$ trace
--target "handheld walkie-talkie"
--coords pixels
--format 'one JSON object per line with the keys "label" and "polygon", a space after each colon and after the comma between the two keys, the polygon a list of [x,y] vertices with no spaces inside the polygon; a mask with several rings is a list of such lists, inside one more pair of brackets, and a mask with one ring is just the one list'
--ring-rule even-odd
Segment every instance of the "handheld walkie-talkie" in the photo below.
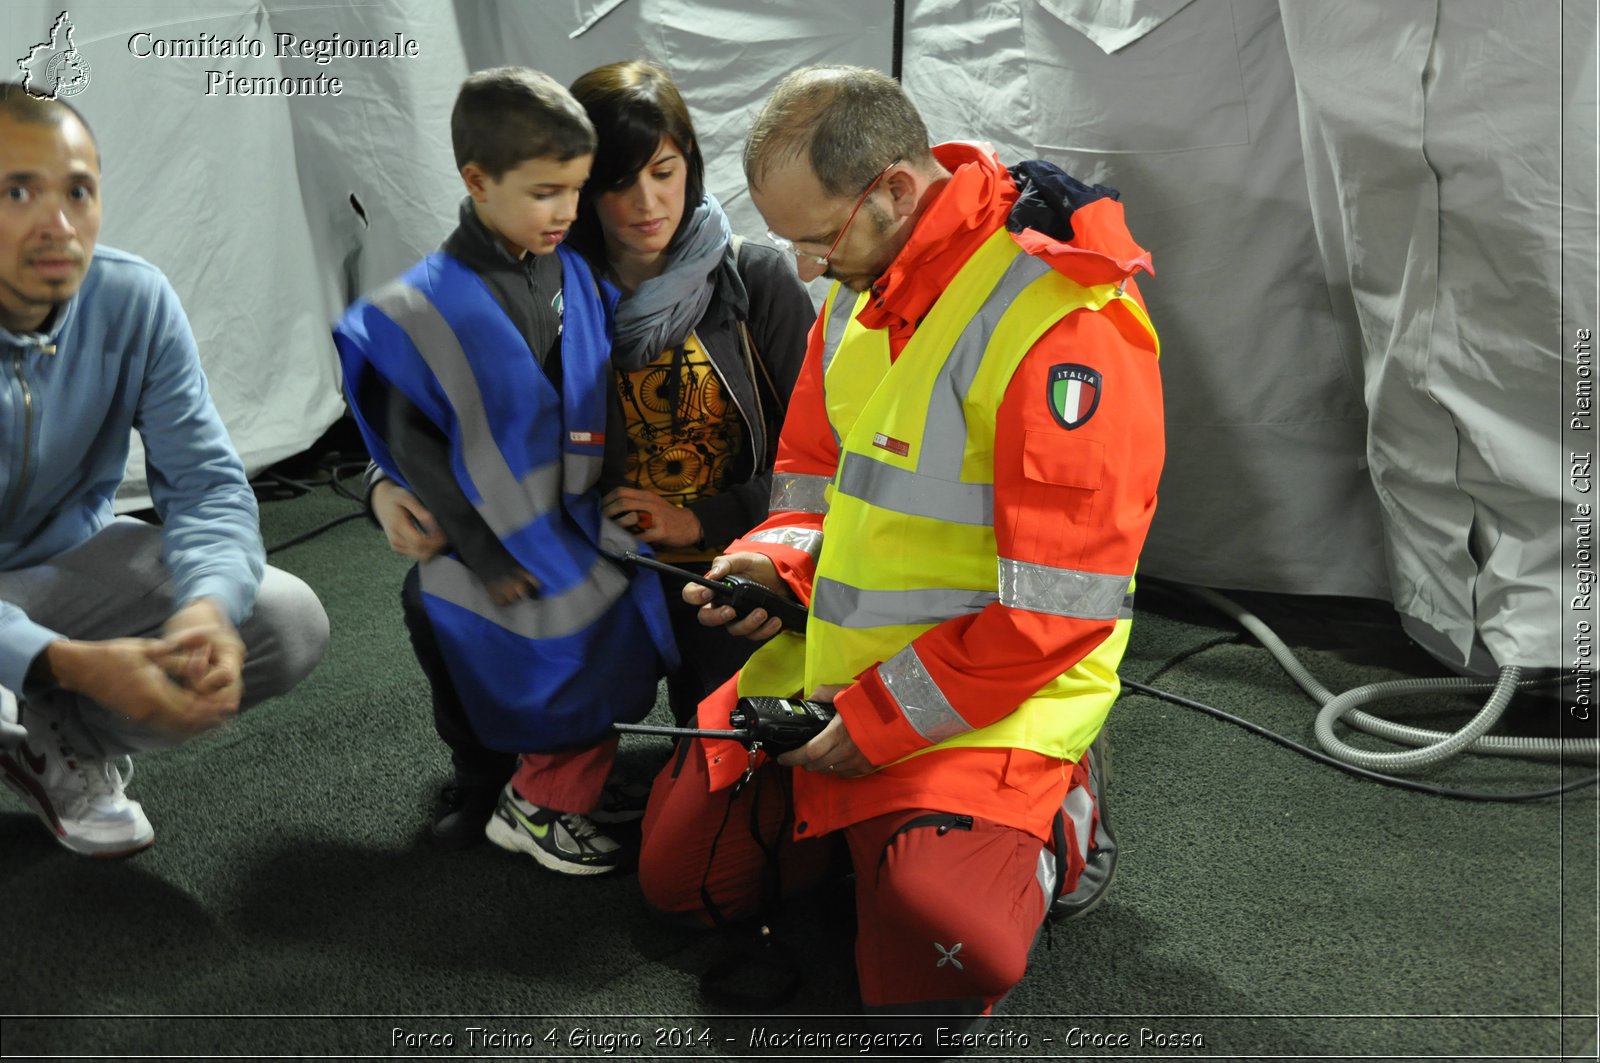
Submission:
{"label": "handheld walkie-talkie", "polygon": [[740,619],[756,608],[764,609],[769,615],[778,617],[785,629],[804,633],[809,612],[799,603],[776,593],[756,581],[735,575],[714,579],[696,575],[685,570],[633,552],[628,552],[621,555],[624,561],[651,569],[661,574],[711,589],[715,604],[732,606]]}
{"label": "handheld walkie-talkie", "polygon": [[749,748],[760,748],[776,756],[803,746],[824,729],[837,713],[831,703],[766,696],[741,697],[729,716],[730,730],[687,728],[613,722],[612,727],[616,732],[679,737],[725,738],[737,741]]}

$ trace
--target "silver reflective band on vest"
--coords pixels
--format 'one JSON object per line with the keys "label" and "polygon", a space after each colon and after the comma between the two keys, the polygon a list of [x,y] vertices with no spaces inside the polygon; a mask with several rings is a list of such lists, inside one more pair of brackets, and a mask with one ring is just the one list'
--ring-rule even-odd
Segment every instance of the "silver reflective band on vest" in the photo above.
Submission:
{"label": "silver reflective band on vest", "polygon": [[[960,477],[967,435],[963,404],[980,368],[990,340],[1006,311],[1027,287],[1053,270],[1043,261],[1020,252],[1007,266],[994,287],[953,344],[933,384],[914,473],[855,452],[844,454],[838,481],[839,491],[886,510],[964,525],[993,526],[993,484],[963,482]],[[831,317],[824,358],[830,357],[827,344],[838,345]]]}
{"label": "silver reflective band on vest", "polygon": [[1131,578],[1045,566],[1002,558],[999,562],[999,601],[1006,606],[1065,617],[1094,620],[1115,619],[1120,615]]}
{"label": "silver reflective band on vest", "polygon": [[810,474],[792,474],[774,473],[769,511],[792,511],[819,514],[825,514],[828,508],[825,499],[825,490],[832,479],[828,477]]}
{"label": "silver reflective band on vest", "polygon": [[819,578],[814,587],[812,616],[840,627],[859,629],[893,625],[931,624],[979,611],[997,599],[995,592],[960,588],[929,588],[902,590],[864,590],[827,578]]}
{"label": "silver reflective band on vest", "polygon": [[967,435],[964,403],[982,364],[990,341],[1002,318],[1027,287],[1053,271],[1047,263],[1030,255],[1018,253],[1008,265],[990,293],[962,330],[933,385],[922,437],[923,452],[918,461],[917,472],[954,481],[960,480]]}
{"label": "silver reflective band on vest", "polygon": [[993,526],[993,487],[989,484],[965,483],[952,480],[937,479],[889,465],[857,452],[845,453],[838,477],[838,490],[885,510],[963,525]]}
{"label": "silver reflective band on vest", "polygon": [[878,667],[879,675],[910,726],[932,745],[974,729],[956,711],[928,673],[912,645],[908,645]]}
{"label": "silver reflective band on vest", "polygon": [[854,315],[854,310],[859,300],[859,294],[849,290],[842,285],[837,285],[833,302],[825,328],[824,342],[821,358],[821,370],[824,378],[839,347],[840,342]]}
{"label": "silver reflective band on vest", "polygon": [[822,531],[790,527],[780,527],[749,535],[743,537],[746,541],[768,543],[787,546],[803,551],[815,559],[820,557],[823,539]]}
{"label": "silver reflective band on vest", "polygon": [[520,481],[513,475],[488,424],[481,395],[469,362],[454,331],[422,292],[397,280],[376,292],[369,301],[403,330],[443,388],[455,412],[462,436],[459,453],[480,499],[475,508],[496,535],[503,539],[555,507],[560,497],[562,464],[558,460],[529,471]]}
{"label": "silver reflective band on vest", "polygon": [[527,599],[505,606],[497,605],[465,566],[449,557],[436,557],[421,566],[421,586],[425,592],[454,604],[524,638],[535,639],[557,638],[575,634],[594,624],[627,589],[628,579],[616,565],[598,556],[583,580],[560,595]]}
{"label": "silver reflective band on vest", "polygon": [[566,493],[576,495],[581,494],[598,481],[603,462],[602,455],[585,455],[567,452],[562,455]]}

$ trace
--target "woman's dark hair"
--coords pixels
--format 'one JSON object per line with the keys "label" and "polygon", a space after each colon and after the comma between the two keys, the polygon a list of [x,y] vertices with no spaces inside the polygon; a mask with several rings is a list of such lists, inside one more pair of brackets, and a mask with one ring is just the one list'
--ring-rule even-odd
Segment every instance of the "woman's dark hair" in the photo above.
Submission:
{"label": "woman's dark hair", "polygon": [[630,60],[603,65],[580,76],[569,90],[586,111],[599,139],[589,179],[582,189],[578,215],[568,241],[600,270],[605,266],[605,243],[594,204],[596,195],[628,189],[659,148],[662,135],[670,137],[683,153],[687,171],[684,218],[688,217],[704,194],[704,162],[687,106],[665,69],[648,61]]}

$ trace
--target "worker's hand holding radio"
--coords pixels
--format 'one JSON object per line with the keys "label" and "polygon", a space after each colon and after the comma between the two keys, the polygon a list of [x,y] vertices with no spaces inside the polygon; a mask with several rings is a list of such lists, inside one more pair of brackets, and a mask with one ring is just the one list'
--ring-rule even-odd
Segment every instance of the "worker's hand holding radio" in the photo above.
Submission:
{"label": "worker's hand holding radio", "polygon": [[820,731],[799,746],[783,752],[777,759],[780,764],[840,778],[858,778],[875,772],[875,767],[859,749],[845,726],[843,717],[833,711],[832,700],[845,687],[827,684],[812,691],[804,704],[814,707],[813,715],[830,717]]}
{"label": "worker's hand holding radio", "polygon": [[[692,583],[686,583],[682,590],[683,601],[700,607],[697,619],[703,625],[713,627],[724,626],[729,634],[763,642],[775,636],[783,629],[783,622],[767,610],[758,607],[741,616],[740,611],[729,605],[718,605],[711,589]],[[717,556],[704,574],[710,580],[723,580],[731,576],[759,584],[774,594],[788,601],[793,601],[792,593],[778,576],[772,561],[764,554],[749,552]]]}

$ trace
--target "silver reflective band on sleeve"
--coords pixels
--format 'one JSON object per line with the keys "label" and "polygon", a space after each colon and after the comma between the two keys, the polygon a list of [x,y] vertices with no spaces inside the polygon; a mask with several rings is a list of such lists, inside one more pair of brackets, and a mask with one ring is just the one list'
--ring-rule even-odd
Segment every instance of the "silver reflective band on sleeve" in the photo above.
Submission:
{"label": "silver reflective band on sleeve", "polygon": [[457,336],[434,305],[417,289],[397,280],[376,292],[369,301],[404,331],[445,392],[458,421],[462,437],[460,452],[478,496],[477,510],[497,536],[503,539],[557,505],[562,471],[559,460],[528,471],[519,482],[506,463],[486,418],[481,392]]}
{"label": "silver reflective band on sleeve", "polygon": [[507,606],[497,605],[465,566],[449,557],[436,557],[421,566],[421,587],[427,593],[450,602],[524,638],[549,639],[575,634],[594,624],[627,589],[628,579],[616,565],[598,556],[584,579],[560,595],[526,599]]}
{"label": "silver reflective band on sleeve", "polygon": [[924,667],[913,646],[908,645],[878,667],[879,675],[910,726],[931,743],[937,743],[974,729],[955,710]]}
{"label": "silver reflective band on sleeve", "polygon": [[825,514],[828,508],[825,499],[825,490],[831,478],[812,474],[790,474],[774,473],[769,511],[789,511]]}
{"label": "silver reflective band on sleeve", "polygon": [[857,629],[894,625],[930,624],[979,611],[996,600],[995,592],[953,588],[933,588],[902,590],[865,590],[823,577],[815,582],[812,610],[813,617],[841,627]]}
{"label": "silver reflective band on sleeve", "polygon": [[1101,574],[1039,565],[1001,558],[999,562],[999,601],[1010,607],[1073,618],[1102,620],[1119,618],[1132,577]]}
{"label": "silver reflective band on sleeve", "polygon": [[768,543],[787,546],[803,551],[814,559],[820,557],[822,547],[823,537],[821,530],[789,527],[780,527],[744,536],[745,541]]}
{"label": "silver reflective band on sleeve", "polygon": [[856,452],[846,453],[839,475],[838,490],[880,508],[900,513],[970,526],[993,526],[993,488],[991,484],[967,483],[926,476],[892,466]]}

